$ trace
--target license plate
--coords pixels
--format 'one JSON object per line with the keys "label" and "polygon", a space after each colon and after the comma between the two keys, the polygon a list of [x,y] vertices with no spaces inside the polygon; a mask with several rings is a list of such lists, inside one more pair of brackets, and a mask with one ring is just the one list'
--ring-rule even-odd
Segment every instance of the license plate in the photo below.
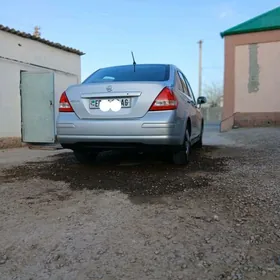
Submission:
{"label": "license plate", "polygon": [[[130,108],[131,106],[131,99],[129,98],[118,98],[117,101],[118,99],[121,103],[121,107],[124,108]],[[93,99],[89,101],[91,102],[90,103],[89,105],[90,109],[99,109],[100,103],[102,100],[106,100],[104,99]],[[110,102],[111,102],[115,99],[106,99]]]}

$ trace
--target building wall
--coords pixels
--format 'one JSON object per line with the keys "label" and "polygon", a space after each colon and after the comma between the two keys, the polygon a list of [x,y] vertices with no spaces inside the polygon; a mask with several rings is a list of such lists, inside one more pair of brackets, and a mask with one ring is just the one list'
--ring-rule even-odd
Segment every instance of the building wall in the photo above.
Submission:
{"label": "building wall", "polygon": [[234,119],[234,68],[235,60],[234,62],[235,56],[234,54],[235,50],[235,45],[234,36],[230,36],[225,38],[224,43],[224,50],[225,48],[224,55],[224,88],[223,103],[223,107],[222,118],[220,128],[221,131],[226,131],[233,127]]}
{"label": "building wall", "polygon": [[20,87],[20,70],[39,72],[46,72],[50,71],[55,73],[55,110],[57,116],[58,106],[58,102],[61,94],[69,85],[79,83],[81,79],[81,63],[80,56],[58,49],[48,46],[36,41],[20,37],[6,32],[0,31],[0,85],[0,138],[8,138],[12,139],[21,137],[21,110]]}
{"label": "building wall", "polygon": [[241,113],[270,112],[280,112],[280,96],[279,92],[280,86],[280,81],[279,77],[280,69],[280,42],[273,42],[271,43],[256,44],[253,46],[257,51],[257,52],[250,50],[251,46],[247,45],[237,46],[235,50],[235,112]]}
{"label": "building wall", "polygon": [[224,104],[221,125],[221,131],[226,131],[230,129],[234,126],[260,126],[280,123],[280,97],[277,90],[280,86],[280,82],[278,75],[280,68],[279,64],[280,60],[280,30],[269,31],[228,36],[225,39],[225,62],[224,85]]}
{"label": "building wall", "polygon": [[75,54],[58,49],[44,44],[30,39],[20,37],[10,33],[2,31],[0,31],[0,57],[12,58],[13,59],[38,65],[70,73],[79,77],[81,76],[80,56]]}

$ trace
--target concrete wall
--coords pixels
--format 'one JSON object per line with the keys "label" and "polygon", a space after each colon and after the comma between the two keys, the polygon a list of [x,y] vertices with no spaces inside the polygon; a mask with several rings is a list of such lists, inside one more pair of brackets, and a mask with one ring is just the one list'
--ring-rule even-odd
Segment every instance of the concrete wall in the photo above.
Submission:
{"label": "concrete wall", "polygon": [[214,124],[219,125],[221,121],[222,117],[222,107],[202,107],[201,110],[202,113],[204,118],[204,123],[207,124]]}
{"label": "concrete wall", "polygon": [[279,92],[280,86],[280,80],[279,76],[280,70],[280,42],[274,42],[270,43],[237,46],[235,50],[235,106],[234,111],[240,113],[246,113],[257,112],[259,113],[280,112],[280,96]]}
{"label": "concrete wall", "polygon": [[20,70],[39,72],[41,71],[45,72],[50,71],[55,73],[55,107],[57,113],[58,107],[58,102],[61,94],[69,85],[79,83],[81,79],[81,63],[80,56],[52,47],[46,45],[36,41],[24,38],[2,31],[0,31],[0,91],[0,138],[7,137],[21,137],[21,110],[20,87]]}

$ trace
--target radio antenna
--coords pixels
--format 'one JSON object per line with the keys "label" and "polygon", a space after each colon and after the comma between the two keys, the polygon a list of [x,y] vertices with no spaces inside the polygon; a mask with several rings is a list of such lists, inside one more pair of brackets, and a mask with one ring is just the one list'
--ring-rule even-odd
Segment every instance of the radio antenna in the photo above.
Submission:
{"label": "radio antenna", "polygon": [[136,64],[133,52],[131,51],[132,58],[133,60],[134,71],[135,73],[135,68]]}

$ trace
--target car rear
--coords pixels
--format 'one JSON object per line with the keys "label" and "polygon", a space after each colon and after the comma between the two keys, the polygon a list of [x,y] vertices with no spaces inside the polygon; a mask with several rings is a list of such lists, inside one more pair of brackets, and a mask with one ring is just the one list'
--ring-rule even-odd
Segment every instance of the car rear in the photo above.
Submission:
{"label": "car rear", "polygon": [[[178,100],[172,90],[171,70],[169,65],[157,64],[143,64],[135,66],[131,65],[111,67],[101,69],[95,72],[80,85],[70,86],[62,95],[60,99],[59,114],[57,121],[57,137],[62,146],[73,150],[87,147],[89,148],[102,150],[116,148],[136,147],[140,148],[145,146],[180,145],[181,137],[180,121],[177,116]],[[116,100],[120,103],[120,108],[114,109],[112,102]],[[104,100],[109,107],[104,109],[102,106]]]}

